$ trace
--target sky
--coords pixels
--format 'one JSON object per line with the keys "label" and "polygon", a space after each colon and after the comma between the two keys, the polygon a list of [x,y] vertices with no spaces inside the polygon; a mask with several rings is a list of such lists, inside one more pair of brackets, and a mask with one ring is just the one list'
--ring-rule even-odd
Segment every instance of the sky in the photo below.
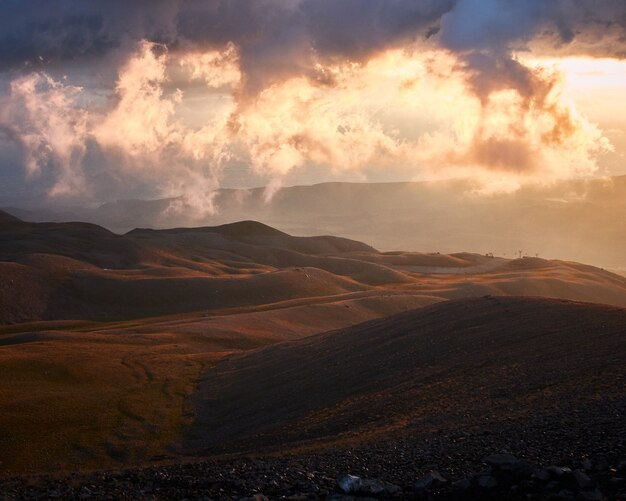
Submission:
{"label": "sky", "polygon": [[282,186],[330,181],[400,181],[471,178],[482,194],[510,192],[529,184],[551,184],[554,180],[626,174],[626,3],[622,0],[156,0],[92,0],[3,0],[0,4],[0,204],[95,204],[116,199],[173,197],[202,214],[216,211],[212,196],[219,187],[265,187],[268,199]]}

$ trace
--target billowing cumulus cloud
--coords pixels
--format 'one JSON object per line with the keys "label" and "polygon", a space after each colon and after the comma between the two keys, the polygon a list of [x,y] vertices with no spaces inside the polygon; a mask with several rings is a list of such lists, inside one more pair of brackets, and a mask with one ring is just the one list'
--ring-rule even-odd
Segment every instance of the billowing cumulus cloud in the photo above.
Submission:
{"label": "billowing cumulus cloud", "polygon": [[530,57],[583,55],[621,58],[626,54],[626,4],[619,0],[525,0],[254,0],[97,1],[37,0],[27,3],[8,0],[0,7],[0,70],[6,85],[0,119],[1,129],[23,149],[25,169],[31,177],[44,170],[55,173],[50,195],[87,193],[95,177],[84,174],[88,160],[106,176],[152,184],[156,195],[183,195],[178,203],[213,211],[212,194],[232,162],[242,163],[276,188],[286,174],[304,167],[340,172],[401,166],[409,178],[475,176],[489,189],[512,189],[526,182],[546,182],[561,177],[592,174],[597,168],[597,154],[612,148],[600,129],[582,116],[563,94],[562,76],[553,69],[529,64]]}
{"label": "billowing cumulus cloud", "polygon": [[232,43],[228,43],[224,51],[214,50],[199,52],[193,52],[185,54],[180,61],[181,66],[191,68],[191,78],[204,80],[208,87],[217,88],[230,85],[237,85],[240,83],[242,76],[239,66],[239,61],[238,50]]}
{"label": "billowing cumulus cloud", "polygon": [[49,190],[51,195],[70,194],[86,189],[82,169],[82,163],[85,152],[85,142],[87,131],[87,113],[76,105],[75,100],[81,89],[55,80],[45,73],[33,73],[16,79],[11,82],[8,95],[1,100],[0,127],[24,149],[24,165],[29,176],[36,176],[44,169],[53,169],[57,180]]}
{"label": "billowing cumulus cloud", "polygon": [[182,98],[180,89],[168,97],[164,96],[163,84],[166,80],[165,72],[167,57],[167,48],[147,41],[141,41],[137,51],[121,68],[115,90],[117,103],[93,132],[99,143],[106,148],[117,148],[121,152],[132,157],[143,156],[163,150],[172,144],[178,142],[181,131],[174,117],[176,103]]}
{"label": "billowing cumulus cloud", "polygon": [[[90,134],[100,148],[115,157],[117,169],[154,182],[159,186],[159,194],[167,196],[183,196],[182,202],[198,208],[202,212],[213,212],[212,193],[218,186],[218,179],[223,162],[229,158],[227,126],[233,108],[227,107],[217,110],[209,110],[201,127],[191,128],[175,113],[185,94],[179,88],[167,89],[170,54],[165,46],[143,40],[139,42],[137,49],[120,69],[115,89],[114,106],[98,116],[92,117]],[[240,80],[232,45],[224,50],[185,55],[177,64],[191,68],[191,79],[202,79],[209,88],[234,85]]]}

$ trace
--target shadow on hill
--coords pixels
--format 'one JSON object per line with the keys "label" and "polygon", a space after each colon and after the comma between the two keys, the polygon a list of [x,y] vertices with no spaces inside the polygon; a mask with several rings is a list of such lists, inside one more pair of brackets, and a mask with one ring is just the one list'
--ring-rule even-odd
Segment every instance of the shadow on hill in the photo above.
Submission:
{"label": "shadow on hill", "polygon": [[396,438],[408,434],[428,434],[434,429],[458,431],[522,420],[531,415],[535,422],[571,421],[571,416],[587,415],[579,426],[596,426],[605,413],[596,413],[597,396],[602,394],[601,405],[623,410],[623,389],[614,383],[626,377],[623,361],[626,357],[626,309],[541,298],[489,297],[444,302],[334,332],[273,346],[226,361],[205,373],[193,398],[196,416],[194,426],[188,431],[185,444],[188,452],[282,449],[313,443],[325,445]]}

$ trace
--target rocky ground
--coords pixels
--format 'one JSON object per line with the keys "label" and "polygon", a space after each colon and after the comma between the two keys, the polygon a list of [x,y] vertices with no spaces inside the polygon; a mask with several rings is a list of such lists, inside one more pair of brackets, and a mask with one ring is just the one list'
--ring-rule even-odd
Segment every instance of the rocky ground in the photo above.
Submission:
{"label": "rocky ground", "polygon": [[[6,478],[0,481],[0,500],[35,499],[178,500],[249,500],[262,501],[267,499],[316,500],[416,499],[451,500],[499,499],[584,501],[607,500],[626,500],[626,436],[622,419],[607,427],[606,435],[594,433],[583,441],[569,440],[562,429],[528,440],[525,432],[515,436],[505,428],[452,436],[435,433],[429,443],[408,438],[346,449],[328,449],[315,454],[286,454],[264,457],[231,457],[119,471],[68,474],[61,477]],[[491,447],[507,444],[511,448],[526,442],[524,449],[517,456]],[[586,455],[578,448],[583,445],[590,449]]]}

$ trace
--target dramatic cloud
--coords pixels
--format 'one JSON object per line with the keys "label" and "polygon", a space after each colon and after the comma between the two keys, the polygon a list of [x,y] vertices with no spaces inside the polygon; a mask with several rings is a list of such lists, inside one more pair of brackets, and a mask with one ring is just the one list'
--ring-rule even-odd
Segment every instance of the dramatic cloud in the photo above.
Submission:
{"label": "dramatic cloud", "polygon": [[[169,52],[165,46],[142,40],[127,63],[121,67],[115,90],[116,105],[93,123],[94,127],[91,134],[100,147],[113,153],[118,161],[117,169],[133,171],[133,175],[152,180],[160,186],[159,194],[166,196],[183,195],[182,202],[198,208],[200,213],[213,211],[212,193],[218,186],[218,179],[223,162],[229,158],[227,124],[233,108],[227,107],[207,113],[206,122],[199,128],[189,128],[176,113],[177,107],[183,99],[183,92],[177,88],[167,92]],[[216,51],[185,55],[178,65],[191,67],[191,79],[202,78],[209,87],[235,85],[240,79],[236,65],[236,55],[232,46],[228,46],[223,52]]]}
{"label": "dramatic cloud", "polygon": [[541,59],[570,55],[617,58],[626,56],[626,4],[620,0],[344,0],[176,0],[75,2],[71,0],[7,0],[0,9],[0,73],[6,84],[0,118],[3,132],[21,147],[29,177],[45,170],[55,175],[50,195],[84,193],[107,177],[153,185],[155,195],[182,196],[180,204],[198,207],[200,212],[213,210],[213,192],[233,161],[277,187],[288,173],[304,168],[335,172],[399,168],[410,178],[474,176],[488,189],[513,189],[526,182],[548,182],[557,178],[591,174],[596,171],[598,154],[612,149],[600,128],[582,115],[564,93],[562,74]]}
{"label": "dramatic cloud", "polygon": [[172,42],[178,37],[176,28],[181,2],[174,0],[138,0],[131,2],[120,0],[99,0],[87,2],[77,2],[73,0],[33,0],[26,3],[20,0],[7,0],[2,2],[0,21],[0,68],[20,68],[26,66],[35,66],[51,62],[61,62],[102,56],[107,53],[131,45],[142,39],[147,39],[157,42]]}
{"label": "dramatic cloud", "polygon": [[168,97],[164,96],[162,85],[166,80],[167,48],[147,41],[141,41],[138,50],[120,70],[119,77],[115,90],[118,101],[116,105],[103,122],[95,129],[94,134],[99,143],[105,147],[117,148],[122,152],[134,157],[151,154],[165,149],[172,144],[179,142],[181,131],[174,119],[175,105],[182,99],[182,93],[178,90]]}
{"label": "dramatic cloud", "polygon": [[521,2],[514,0],[345,0],[341,2],[330,0],[140,0],[131,3],[120,0],[77,2],[70,0],[32,0],[27,4],[19,0],[5,0],[3,4],[0,25],[0,59],[3,65],[19,67],[27,61],[34,63],[40,60],[70,60],[79,57],[96,57],[134,41],[145,39],[174,46],[192,43],[201,46],[223,46],[230,41],[240,48],[243,67],[248,75],[265,68],[266,73],[291,73],[310,66],[312,49],[319,57],[358,60],[366,60],[373,54],[394,46],[403,45],[421,37],[436,35],[442,45],[455,51],[474,50],[507,50],[522,47],[532,41],[581,53],[588,50],[596,54],[621,57],[625,54],[626,5],[620,0],[528,0]]}
{"label": "dramatic cloud", "polygon": [[1,102],[0,119],[0,127],[24,149],[24,165],[29,176],[36,176],[44,169],[54,169],[56,180],[49,192],[52,195],[70,194],[84,190],[85,186],[82,170],[82,162],[85,152],[85,141],[87,130],[87,113],[75,105],[76,95],[81,92],[80,88],[54,81],[50,76],[44,73],[35,73],[18,78],[11,82],[9,93]]}
{"label": "dramatic cloud", "polygon": [[181,66],[187,67],[191,68],[191,75],[192,79],[203,79],[209,88],[218,88],[224,86],[238,85],[241,81],[242,75],[239,66],[239,58],[237,49],[232,43],[228,43],[224,51],[213,50],[205,52],[192,52],[184,55],[180,62]]}

